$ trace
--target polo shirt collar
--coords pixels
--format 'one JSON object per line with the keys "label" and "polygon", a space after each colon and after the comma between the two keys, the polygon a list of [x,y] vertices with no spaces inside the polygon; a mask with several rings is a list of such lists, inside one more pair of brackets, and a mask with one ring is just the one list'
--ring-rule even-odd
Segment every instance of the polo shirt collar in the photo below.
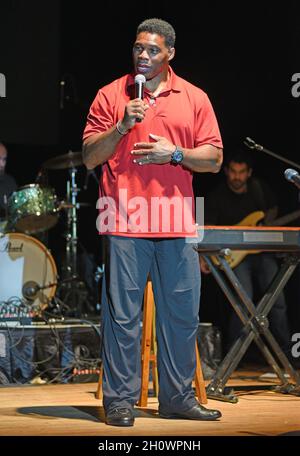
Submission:
{"label": "polo shirt collar", "polygon": [[[168,72],[170,76],[170,77],[166,86],[161,93],[163,93],[169,91],[179,92],[182,90],[181,87],[180,82],[178,77],[170,66],[169,65]],[[134,77],[135,79],[135,73],[131,72],[128,76],[126,84],[126,89],[127,93],[131,92],[133,87],[135,84]]]}

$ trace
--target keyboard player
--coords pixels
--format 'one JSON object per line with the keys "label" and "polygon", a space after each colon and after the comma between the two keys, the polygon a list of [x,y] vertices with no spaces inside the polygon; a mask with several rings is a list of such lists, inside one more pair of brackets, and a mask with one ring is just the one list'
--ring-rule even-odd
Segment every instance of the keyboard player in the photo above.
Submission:
{"label": "keyboard player", "polygon": [[[246,217],[256,211],[263,211],[266,215],[265,220],[270,225],[277,214],[276,200],[272,192],[266,183],[252,176],[252,165],[247,154],[242,151],[238,151],[227,160],[224,167],[225,175],[225,180],[209,194],[204,203],[205,225],[237,225]],[[253,296],[260,298],[272,281],[278,270],[277,260],[274,254],[267,253],[248,254],[234,270],[238,279],[244,287],[249,297],[253,300]],[[280,294],[269,314],[270,329],[282,349],[292,363],[290,349],[290,334],[284,293]],[[230,306],[229,313],[229,320],[226,324],[226,349],[228,349],[239,336],[243,326],[235,311]],[[209,268],[200,257],[201,271],[208,274]]]}

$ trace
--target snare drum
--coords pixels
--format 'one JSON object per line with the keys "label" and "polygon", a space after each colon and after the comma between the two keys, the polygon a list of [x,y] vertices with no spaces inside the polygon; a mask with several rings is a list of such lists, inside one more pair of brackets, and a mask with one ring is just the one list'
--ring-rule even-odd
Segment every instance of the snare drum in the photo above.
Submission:
{"label": "snare drum", "polygon": [[[0,237],[0,300],[5,302],[15,298],[23,299],[23,284],[35,284],[40,287],[46,286],[54,283],[57,279],[57,270],[54,259],[49,251],[41,242],[34,238],[22,233],[6,233]],[[46,307],[55,294],[56,284],[47,288],[39,290],[32,304],[39,305],[42,309]]]}
{"label": "snare drum", "polygon": [[52,188],[40,186],[39,184],[30,184],[20,188],[11,195],[8,202],[8,210],[10,223],[14,228],[17,231],[23,232],[28,234],[41,232],[49,229],[57,223],[58,217],[58,204],[56,194]]}

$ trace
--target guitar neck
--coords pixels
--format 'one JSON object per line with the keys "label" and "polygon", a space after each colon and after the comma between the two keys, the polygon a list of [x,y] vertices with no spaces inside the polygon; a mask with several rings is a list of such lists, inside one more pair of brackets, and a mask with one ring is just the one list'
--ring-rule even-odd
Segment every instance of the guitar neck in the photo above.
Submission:
{"label": "guitar neck", "polygon": [[287,224],[299,218],[300,216],[300,210],[296,210],[296,211],[281,217],[265,225],[268,226],[282,226]]}

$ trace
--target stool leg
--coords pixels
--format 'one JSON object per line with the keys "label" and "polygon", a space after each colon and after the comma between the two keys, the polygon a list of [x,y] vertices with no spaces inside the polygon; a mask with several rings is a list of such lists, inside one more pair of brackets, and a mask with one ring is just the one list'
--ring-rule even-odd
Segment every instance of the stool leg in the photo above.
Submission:
{"label": "stool leg", "polygon": [[103,369],[103,365],[101,364],[99,376],[97,389],[96,394],[96,399],[101,399],[102,397],[102,383]]}
{"label": "stool leg", "polygon": [[150,364],[151,346],[152,324],[153,316],[154,300],[151,281],[148,281],[146,287],[144,297],[143,323],[142,352],[141,382],[141,392],[139,401],[138,405],[142,407],[146,407],[148,398],[149,370]]}
{"label": "stool leg", "polygon": [[207,396],[206,392],[205,383],[202,370],[201,363],[198,346],[197,342],[196,340],[196,345],[195,349],[196,353],[196,367],[195,378],[196,394],[201,404],[206,404],[207,402]]}
{"label": "stool leg", "polygon": [[152,370],[153,376],[152,374],[153,382],[153,389],[156,397],[158,397],[159,389],[158,375],[157,362],[157,351],[156,330],[156,313],[155,304],[154,306],[153,312],[152,329],[152,354],[153,352],[152,359]]}

